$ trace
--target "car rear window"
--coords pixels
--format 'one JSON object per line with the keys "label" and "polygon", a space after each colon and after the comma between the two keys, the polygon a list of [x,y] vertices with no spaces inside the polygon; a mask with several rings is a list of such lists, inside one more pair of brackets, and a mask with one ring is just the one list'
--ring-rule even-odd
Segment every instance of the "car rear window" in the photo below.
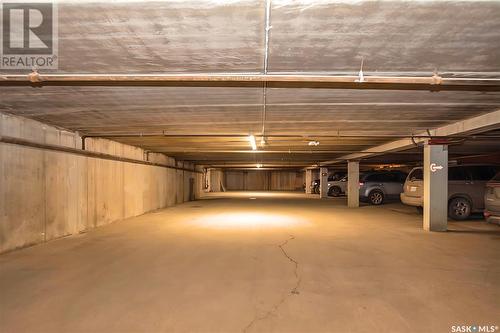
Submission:
{"label": "car rear window", "polygon": [[383,178],[382,174],[369,174],[371,175],[367,175],[364,180],[367,181],[383,181]]}
{"label": "car rear window", "polygon": [[390,182],[404,182],[404,181],[406,178],[406,174],[398,172],[391,172],[384,175],[385,181]]}
{"label": "car rear window", "polygon": [[365,181],[387,182],[402,182],[403,174],[396,173],[392,172],[389,172],[385,173],[379,173],[368,175],[365,179]]}
{"label": "car rear window", "polygon": [[[470,173],[473,180],[488,180],[492,179],[500,182],[500,173],[499,171],[500,167],[492,166],[472,166],[466,167],[460,166],[458,167],[450,167],[448,172],[448,176],[449,180],[466,180],[470,178],[468,174]],[[423,169],[419,168],[413,170],[409,175],[408,180],[423,180]]]}
{"label": "car rear window", "polygon": [[466,169],[468,169],[470,173],[473,180],[483,181],[487,181],[493,178],[498,171],[498,168],[494,166],[470,166]]}
{"label": "car rear window", "polygon": [[448,179],[451,181],[461,181],[468,180],[469,178],[465,167],[450,167],[448,173]]}
{"label": "car rear window", "polygon": [[343,178],[344,176],[345,178],[345,174],[340,173],[337,173],[333,174],[328,177],[328,181],[337,181]]}
{"label": "car rear window", "polygon": [[413,180],[423,180],[423,170],[420,168],[416,169],[414,169],[410,174],[408,178],[408,179]]}
{"label": "car rear window", "polygon": [[402,183],[404,183],[407,177],[407,174],[405,173],[398,173],[398,181]]}

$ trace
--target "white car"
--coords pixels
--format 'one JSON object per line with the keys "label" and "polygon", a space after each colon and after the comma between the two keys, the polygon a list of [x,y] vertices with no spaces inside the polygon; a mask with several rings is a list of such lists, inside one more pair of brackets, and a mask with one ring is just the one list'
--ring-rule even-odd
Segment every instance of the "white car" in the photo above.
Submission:
{"label": "white car", "polygon": [[347,187],[347,175],[339,180],[333,181],[329,181],[328,184],[328,195],[331,196],[337,197],[346,193]]}

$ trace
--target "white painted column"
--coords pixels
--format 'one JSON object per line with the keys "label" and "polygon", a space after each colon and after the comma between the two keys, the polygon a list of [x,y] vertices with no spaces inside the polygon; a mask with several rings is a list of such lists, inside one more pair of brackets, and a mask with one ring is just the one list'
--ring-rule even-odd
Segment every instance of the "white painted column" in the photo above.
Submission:
{"label": "white painted column", "polygon": [[306,169],[305,182],[305,193],[310,194],[312,193],[312,189],[311,186],[313,179],[313,170],[311,169]]}
{"label": "white painted column", "polygon": [[426,144],[424,147],[424,162],[423,171],[424,185],[423,228],[427,231],[447,231],[448,190],[448,147],[445,145],[432,145]]}
{"label": "white painted column", "polygon": [[347,186],[348,206],[350,208],[354,208],[359,207],[359,161],[348,161],[348,182]]}
{"label": "white painted column", "polygon": [[328,168],[325,167],[321,167],[320,170],[320,198],[327,198],[328,194]]}

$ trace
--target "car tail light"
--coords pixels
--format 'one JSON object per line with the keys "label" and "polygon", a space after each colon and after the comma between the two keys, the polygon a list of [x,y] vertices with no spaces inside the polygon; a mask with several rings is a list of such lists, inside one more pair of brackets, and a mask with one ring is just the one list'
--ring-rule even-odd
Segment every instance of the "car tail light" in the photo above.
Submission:
{"label": "car tail light", "polygon": [[360,187],[364,185],[364,182],[359,182],[359,185]]}
{"label": "car tail light", "polygon": [[485,210],[483,213],[483,214],[485,218],[489,218],[491,215],[491,213],[490,212]]}

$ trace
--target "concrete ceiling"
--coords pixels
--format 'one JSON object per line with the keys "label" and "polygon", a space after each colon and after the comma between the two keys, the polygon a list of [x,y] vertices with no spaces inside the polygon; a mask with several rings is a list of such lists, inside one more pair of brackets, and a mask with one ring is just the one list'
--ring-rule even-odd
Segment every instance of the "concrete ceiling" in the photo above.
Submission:
{"label": "concrete ceiling", "polygon": [[[500,109],[500,92],[375,90],[289,88],[276,88],[271,85],[266,91],[266,110],[264,119],[263,89],[256,87],[185,86],[153,87],[0,87],[0,110],[91,135],[100,135],[183,159],[212,164],[251,164],[257,161],[278,165],[307,165],[342,156],[349,151],[357,151],[392,140],[394,135],[409,135]],[[295,1],[271,0],[268,73],[309,73],[356,74],[364,57],[364,74],[409,75],[430,75],[435,69],[444,77],[500,77],[500,1]],[[54,73],[200,73],[263,72],[265,55],[265,1],[81,1],[59,1],[59,69]],[[268,144],[264,149],[276,152],[255,154],[241,151],[250,149],[247,140],[240,135],[262,134],[263,122]],[[235,134],[241,137],[162,137],[162,134],[201,135]],[[343,135],[384,136],[375,138],[322,138],[318,135]],[[321,145],[312,148],[306,144],[311,140],[319,140]],[[498,140],[489,143],[492,151],[499,150]],[[112,137],[131,133],[137,137]],[[300,137],[276,137],[272,135],[296,135]]]}

